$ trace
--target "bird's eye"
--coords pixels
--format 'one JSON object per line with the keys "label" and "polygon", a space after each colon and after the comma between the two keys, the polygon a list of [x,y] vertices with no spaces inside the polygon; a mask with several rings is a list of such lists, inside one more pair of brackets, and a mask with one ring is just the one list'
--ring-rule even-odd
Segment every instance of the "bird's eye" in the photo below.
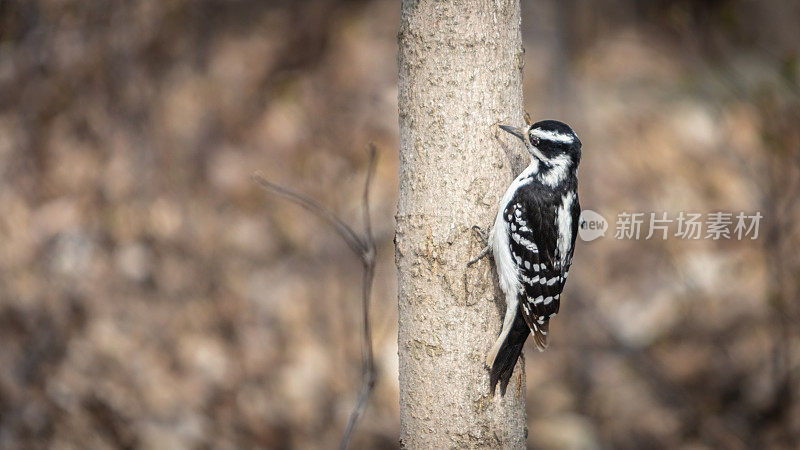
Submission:
{"label": "bird's eye", "polygon": [[535,146],[539,144],[539,139],[536,137],[532,135],[530,135],[530,140],[532,144],[533,145]]}

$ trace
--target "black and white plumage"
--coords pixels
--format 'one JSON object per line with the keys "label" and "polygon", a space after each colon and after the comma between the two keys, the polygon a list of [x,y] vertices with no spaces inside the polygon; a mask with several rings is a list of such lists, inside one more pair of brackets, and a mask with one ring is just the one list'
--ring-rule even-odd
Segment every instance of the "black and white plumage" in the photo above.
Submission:
{"label": "black and white plumage", "polygon": [[521,139],[531,155],[531,163],[513,182],[503,197],[489,239],[499,278],[500,286],[505,295],[507,307],[501,334],[487,356],[487,364],[490,368],[490,384],[493,393],[499,380],[503,396],[528,334],[532,334],[537,348],[542,352],[548,345],[549,319],[558,312],[563,288],[571,266],[580,213],[577,189],[577,169],[581,155],[581,142],[569,126],[559,121],[547,120],[522,128],[501,125],[501,128]]}

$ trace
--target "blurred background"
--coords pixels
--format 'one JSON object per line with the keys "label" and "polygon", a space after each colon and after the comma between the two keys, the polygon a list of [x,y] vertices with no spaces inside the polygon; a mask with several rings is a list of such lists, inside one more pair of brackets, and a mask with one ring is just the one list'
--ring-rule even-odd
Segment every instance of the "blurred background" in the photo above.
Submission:
{"label": "blurred background", "polygon": [[[146,449],[331,448],[337,445],[360,384],[359,299],[360,265],[337,235],[299,207],[259,191],[250,178],[254,171],[313,196],[357,226],[368,141],[382,149],[371,197],[380,255],[372,308],[379,382],[354,440],[355,448],[398,448],[396,277],[392,243],[397,190],[397,34],[400,6],[396,1],[127,1],[1,0],[0,11],[0,449]],[[556,118],[574,125],[584,144],[580,192],[583,207],[602,213],[611,223],[606,237],[580,245],[548,353],[526,352],[529,445],[541,449],[647,448],[797,448],[799,440],[800,219],[800,5],[795,1],[709,0],[523,1],[525,105],[535,118]],[[615,217],[621,212],[762,212],[758,240],[614,240]]]}

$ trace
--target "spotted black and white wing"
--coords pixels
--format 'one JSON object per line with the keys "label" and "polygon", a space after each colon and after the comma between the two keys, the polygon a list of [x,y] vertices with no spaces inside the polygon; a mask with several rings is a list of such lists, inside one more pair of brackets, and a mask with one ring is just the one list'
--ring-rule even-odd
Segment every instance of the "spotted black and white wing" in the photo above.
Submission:
{"label": "spotted black and white wing", "polygon": [[519,294],[519,310],[533,334],[536,345],[541,351],[547,347],[548,342],[549,318],[559,311],[561,295],[571,263],[580,210],[577,197],[574,191],[570,191],[563,195],[548,195],[538,191],[536,184],[527,189],[522,189],[506,207],[505,215],[509,223],[509,244],[513,260],[517,267],[521,286]]}

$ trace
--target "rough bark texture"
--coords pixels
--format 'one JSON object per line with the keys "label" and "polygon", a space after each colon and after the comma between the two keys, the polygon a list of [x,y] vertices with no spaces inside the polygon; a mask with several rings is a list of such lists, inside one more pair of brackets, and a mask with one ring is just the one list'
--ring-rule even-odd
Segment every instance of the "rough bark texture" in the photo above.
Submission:
{"label": "rough bark texture", "polygon": [[522,157],[521,149],[504,136],[496,137],[494,123],[505,120],[521,126],[523,117],[521,79],[522,55],[519,0],[477,1],[407,0],[403,2],[399,41],[400,189],[396,234],[396,256],[399,278],[399,345],[401,440],[405,448],[521,448],[525,447],[524,366],[519,363],[505,397],[490,395],[484,357],[499,333],[505,307],[489,258],[467,269],[466,263],[483,248],[469,229],[475,224],[488,229],[503,193],[510,183]]}

